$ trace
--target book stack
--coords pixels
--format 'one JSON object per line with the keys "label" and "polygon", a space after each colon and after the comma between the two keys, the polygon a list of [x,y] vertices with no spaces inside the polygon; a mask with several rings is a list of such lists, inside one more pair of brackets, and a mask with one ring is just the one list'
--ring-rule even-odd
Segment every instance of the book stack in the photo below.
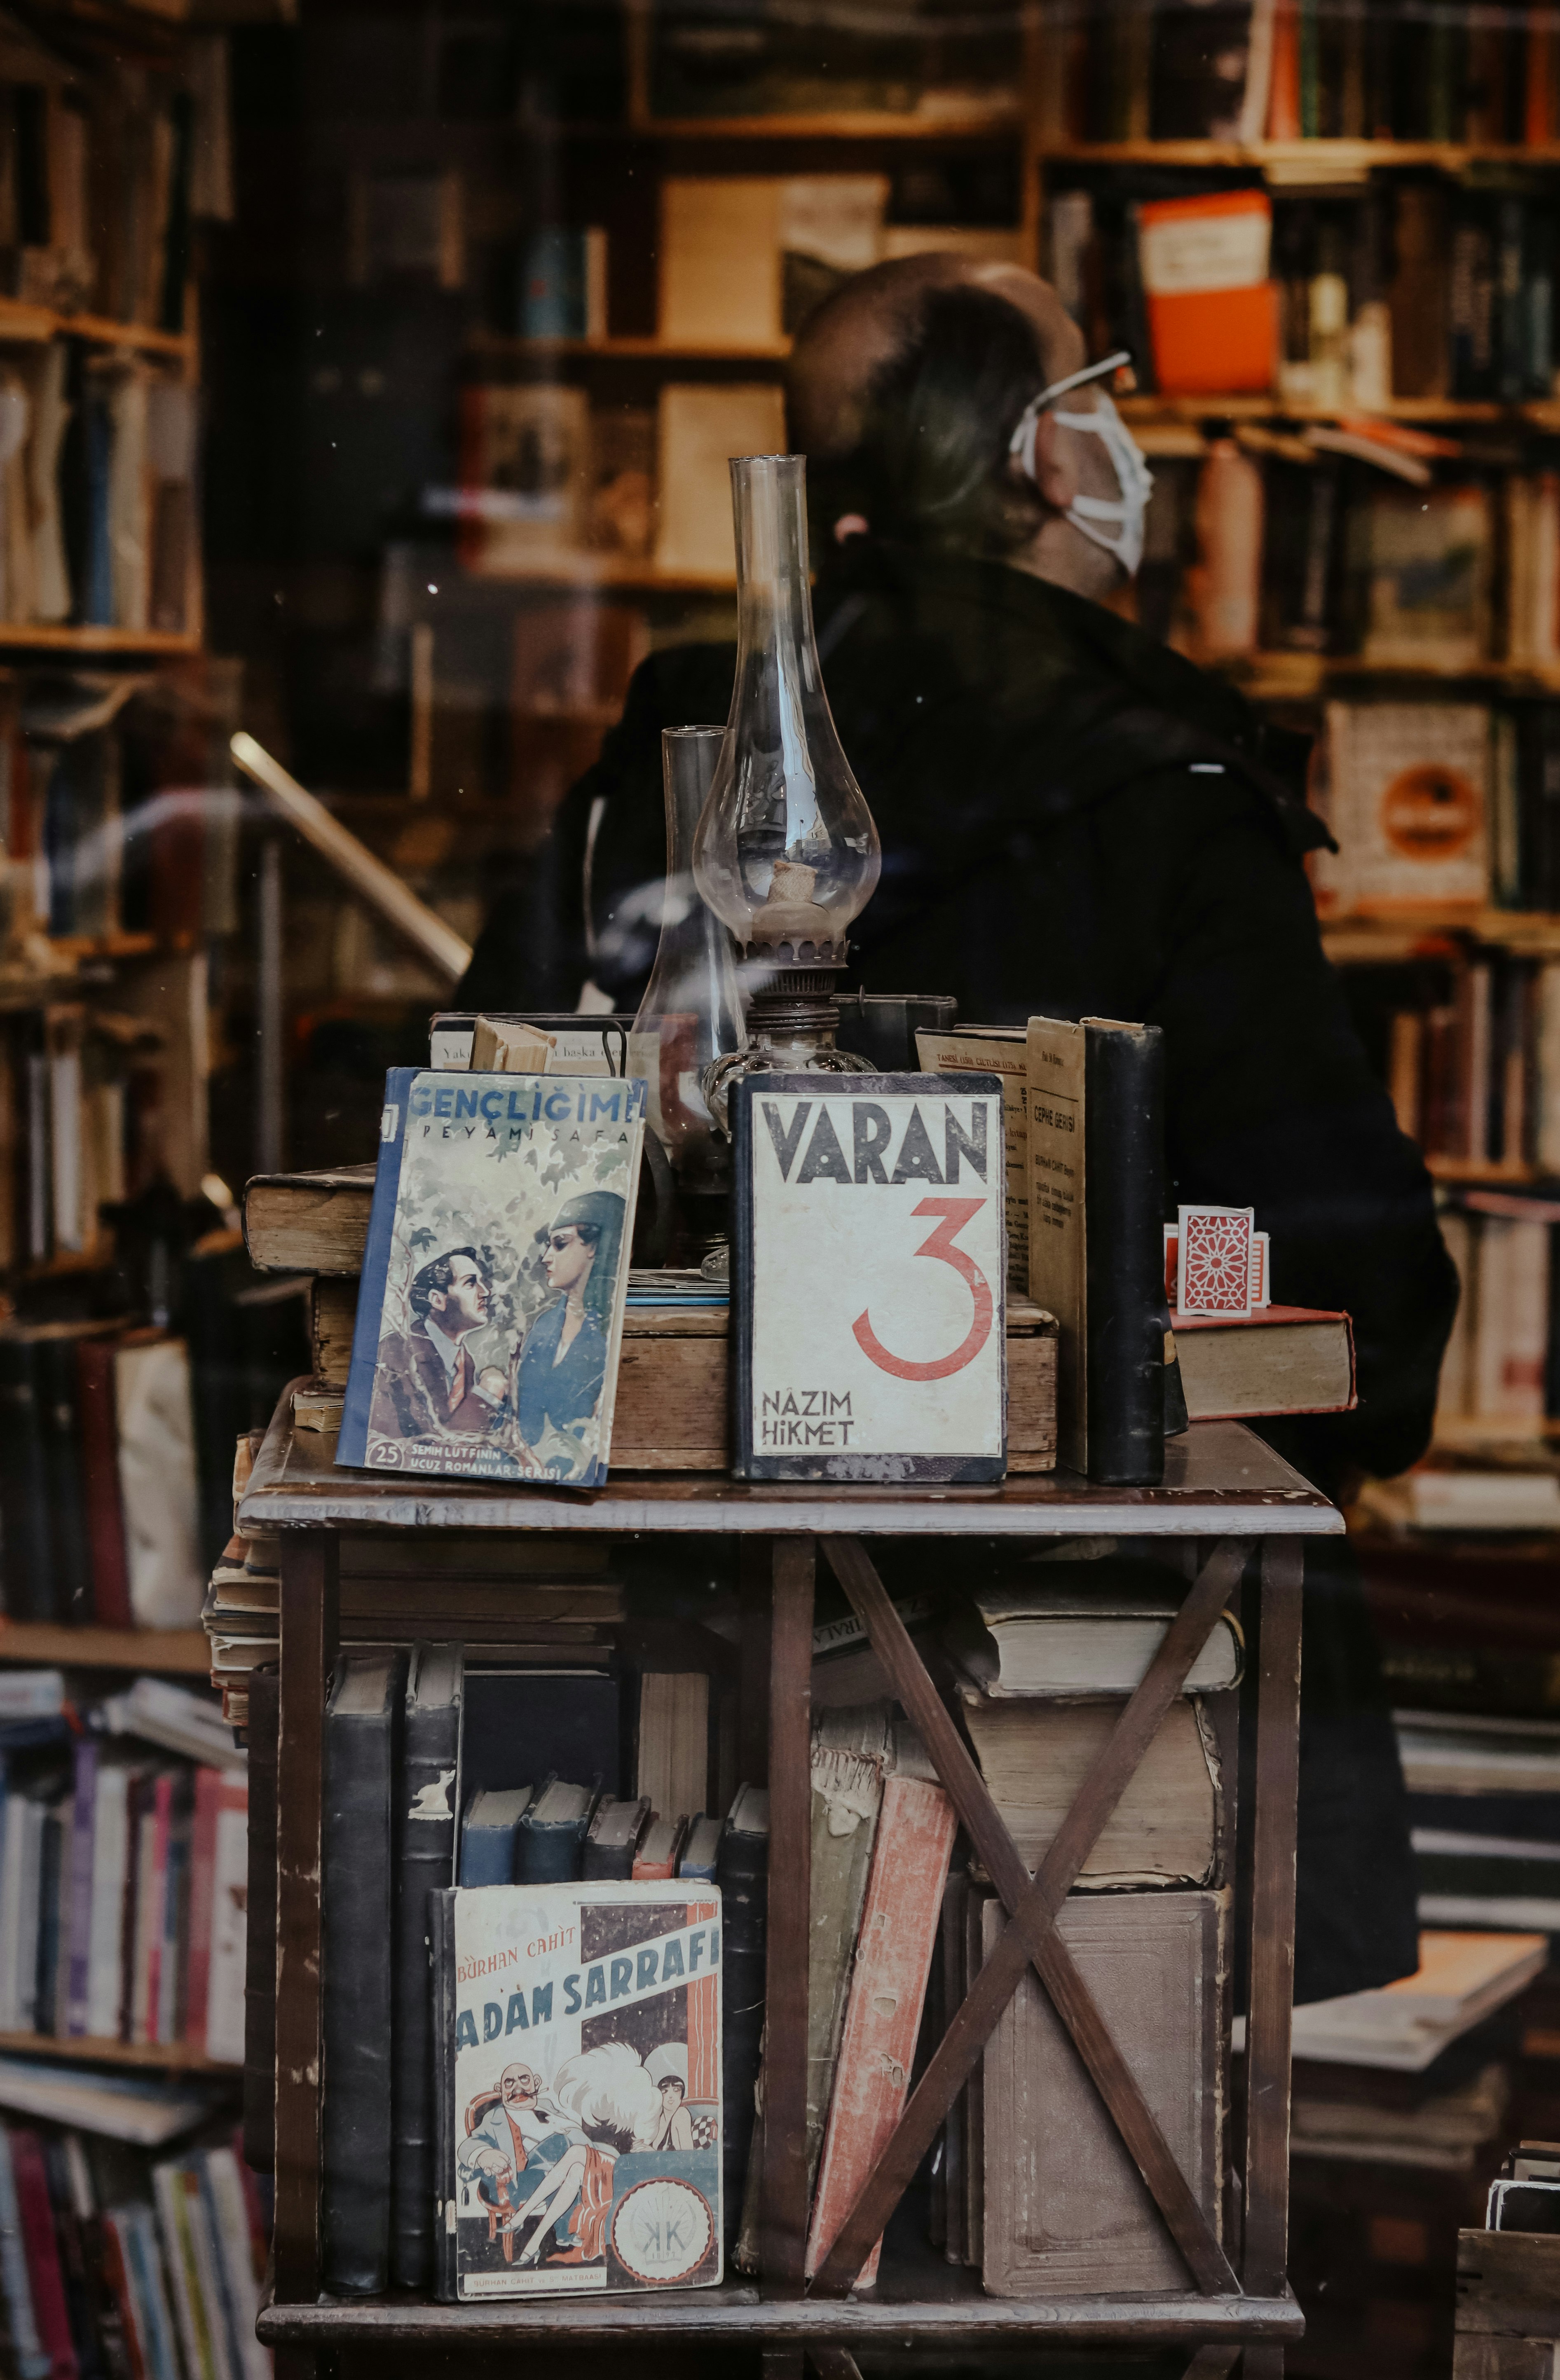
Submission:
{"label": "book stack", "polygon": [[[16,2370],[24,2374],[129,2372],[150,2380],[180,2380],[180,2374],[221,2375],[223,2380],[266,2380],[272,2359],[253,2337],[269,2229],[251,2173],[225,2142],[154,2162],[128,2155],[115,2143],[137,2135],[123,2127],[111,2083],[97,2086],[105,2106],[76,2119],[86,2129],[36,2130],[28,2125],[0,2124],[0,2225],[9,2251],[0,2267],[0,2289]],[[128,2090],[151,2101],[156,2088],[137,2082]],[[189,2130],[192,2112],[186,2107],[174,2128]]]}
{"label": "book stack", "polygon": [[[60,1671],[18,1671],[0,1684],[0,2032],[154,2047],[182,2045],[200,2058],[238,2066],[242,2058],[248,1792],[241,1757],[207,1701],[148,1678],[85,1714],[93,1730],[82,1735]],[[169,1742],[197,1757],[167,1758]]]}
{"label": "book stack", "polygon": [[1560,1936],[1560,1722],[1538,1717],[1468,1711],[1398,1711],[1396,1718],[1420,1880],[1420,1916],[1425,1925]]}
{"label": "book stack", "polygon": [[1445,1444],[1474,1438],[1537,1440],[1547,1418],[1560,1413],[1560,1342],[1550,1301],[1560,1281],[1551,1270],[1552,1235],[1560,1210],[1552,1200],[1513,1194],[1468,1192],[1442,1216],[1442,1232],[1463,1286],[1458,1313],[1443,1363],[1437,1409],[1437,1434]]}
{"label": "book stack", "polygon": [[[1230,1763],[1242,1644],[1236,1621],[1225,1614],[1095,1844],[1060,1917],[1060,1933],[1146,2089],[1182,2168],[1215,2227],[1220,2219],[1226,2151],[1218,2102],[1232,1853],[1224,1778]],[[1025,2297],[1176,2287],[1178,2259],[1142,2195],[1130,2159],[1088,2084],[1056,2017],[1033,1977],[1026,1975],[946,2126],[934,2217],[948,2262],[974,2265],[992,2293]],[[1028,1866],[1037,1867],[1184,1597],[1184,1582],[1155,1564],[1125,1558],[1102,1547],[1057,1548],[1026,1564],[1023,1583],[980,1589],[945,1632],[957,1668],[959,1710],[982,1774]],[[1005,1915],[981,1873],[952,1878],[941,1917],[948,2005],[960,2000],[1002,1933]]]}
{"label": "book stack", "polygon": [[197,1485],[189,1362],[185,1343],[158,1331],[108,1323],[12,1321],[0,1328],[0,1399],[6,1423],[0,1434],[0,1519],[4,1528],[4,1609],[14,1620],[119,1627],[193,1626],[201,1603]]}

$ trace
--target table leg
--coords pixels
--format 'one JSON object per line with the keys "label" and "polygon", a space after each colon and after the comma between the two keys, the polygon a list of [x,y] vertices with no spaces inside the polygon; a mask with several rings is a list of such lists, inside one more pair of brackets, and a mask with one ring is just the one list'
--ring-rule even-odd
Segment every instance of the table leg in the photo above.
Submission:
{"label": "table leg", "polygon": [[318,2295],[320,2268],[319,2220],[322,2043],[320,1894],[325,1695],[336,1648],[338,1614],[338,1544],[334,1533],[282,1531],[280,1551],[280,1744],[277,1844],[277,1908],[274,2273],[276,2300],[284,2303],[310,2302]]}
{"label": "table leg", "polygon": [[[1263,1542],[1254,1785],[1250,1973],[1248,2002],[1246,2185],[1243,2286],[1252,2295],[1278,2295],[1285,2290],[1287,2239],[1290,2090],[1303,1544],[1298,1538],[1270,1538]],[[1282,2368],[1282,2348],[1248,2351],[1245,2369],[1253,2380],[1275,2380]]]}
{"label": "table leg", "polygon": [[777,1539],[774,1550],[769,1723],[770,1818],[763,2092],[761,2267],[770,2294],[794,2295],[801,2291],[808,2219],[806,2134],[810,1860],[810,1680],[816,1548],[813,1539]]}

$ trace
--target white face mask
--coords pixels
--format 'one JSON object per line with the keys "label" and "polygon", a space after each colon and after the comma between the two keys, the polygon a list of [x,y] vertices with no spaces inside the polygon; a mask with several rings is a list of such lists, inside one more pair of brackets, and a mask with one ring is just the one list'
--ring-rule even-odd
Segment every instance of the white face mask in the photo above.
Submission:
{"label": "white face mask", "polygon": [[[1128,577],[1135,575],[1141,560],[1145,510],[1154,482],[1142,453],[1107,395],[1102,392],[1090,412],[1058,412],[1054,418],[1066,428],[1100,436],[1111,459],[1120,492],[1118,502],[1081,495],[1075,498],[1065,516],[1081,534],[1114,556]],[[1009,450],[1031,481],[1037,481],[1035,448],[1040,415],[1059,397],[1115,370],[1130,358],[1121,351],[1042,390],[1025,409],[1014,431]]]}

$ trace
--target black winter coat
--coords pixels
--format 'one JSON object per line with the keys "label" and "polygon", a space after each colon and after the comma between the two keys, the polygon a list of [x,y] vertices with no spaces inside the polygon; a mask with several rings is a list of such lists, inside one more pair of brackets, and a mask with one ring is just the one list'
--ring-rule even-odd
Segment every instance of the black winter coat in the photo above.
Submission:
{"label": "black winter coat", "polygon": [[[853,930],[853,980],[867,990],[953,993],[967,1022],[1020,1023],[1031,1014],[1125,1016],[1165,1029],[1169,1201],[1250,1206],[1272,1239],[1274,1299],[1353,1316],[1360,1402],[1354,1415],[1264,1424],[1263,1435],[1332,1495],[1356,1467],[1388,1476],[1414,1461],[1429,1439],[1440,1357],[1456,1305],[1456,1277],[1438,1233],[1428,1174],[1370,1066],[1321,943],[1301,855],[1326,838],[1303,799],[1304,741],[1267,728],[1244,698],[1099,606],[999,563],[897,552],[859,539],[822,576],[815,604],[824,678],[841,740],[877,821],[884,856],[880,888]],[[731,649],[692,645],[655,654],[635,675],[622,720],[567,802],[528,887],[490,917],[459,998],[466,1005],[569,1007],[588,974],[620,1005],[633,1006],[652,958],[664,856],[659,730],[725,718],[734,672]],[[1341,1548],[1309,1555],[1297,1998],[1315,1998],[1386,1981],[1415,1964],[1414,1896],[1399,1773],[1358,1576]],[[579,890],[590,852],[589,932]]]}

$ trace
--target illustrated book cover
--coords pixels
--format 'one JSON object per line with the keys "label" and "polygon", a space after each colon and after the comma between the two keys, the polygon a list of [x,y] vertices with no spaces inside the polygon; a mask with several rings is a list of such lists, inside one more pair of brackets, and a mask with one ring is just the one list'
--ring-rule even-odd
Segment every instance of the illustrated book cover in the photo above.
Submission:
{"label": "illustrated book cover", "polygon": [[431,1895],[439,2135],[438,2295],[444,2301],[701,2286],[719,2282],[723,2266],[721,2028],[722,1908],[718,1886],[665,1879],[457,1889]]}
{"label": "illustrated book cover", "polygon": [[731,1095],[735,1174],[733,1312],[737,1336],[736,1475],[752,1479],[987,1481],[1003,1477],[1006,1460],[1005,1151],[1002,1083],[993,1075],[863,1075],[839,1078],[778,1074],[739,1082]]}
{"label": "illustrated book cover", "polygon": [[605,1478],[645,1112],[643,1082],[576,1076],[456,1074],[402,1067],[388,1074],[373,1201],[336,1463],[355,1467],[591,1487]]}

